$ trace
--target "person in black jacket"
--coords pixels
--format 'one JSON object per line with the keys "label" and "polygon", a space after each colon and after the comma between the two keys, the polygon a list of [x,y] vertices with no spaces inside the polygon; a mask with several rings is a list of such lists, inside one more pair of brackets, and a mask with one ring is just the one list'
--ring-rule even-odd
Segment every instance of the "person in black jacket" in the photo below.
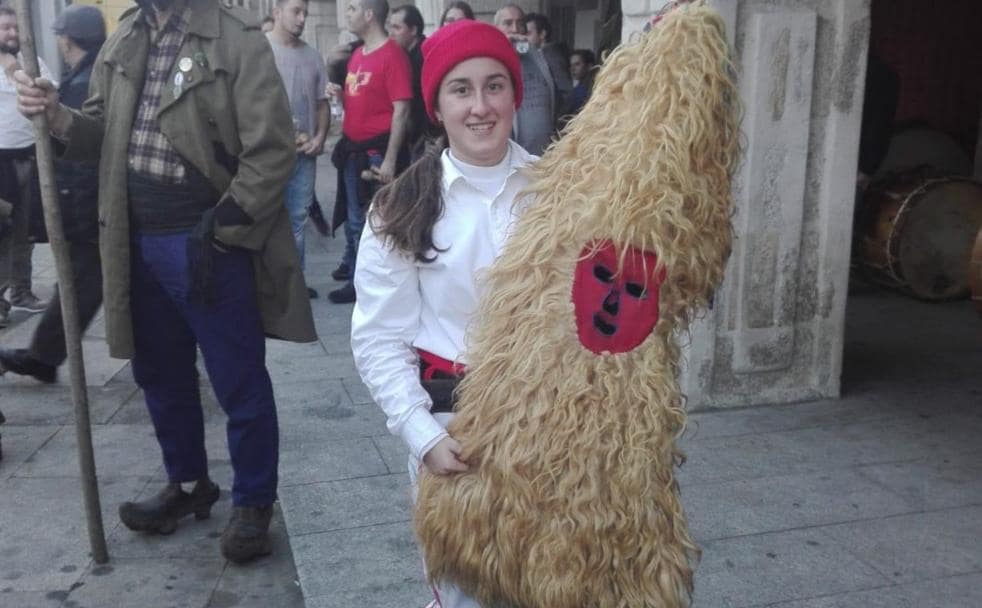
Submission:
{"label": "person in black jacket", "polygon": [[436,132],[431,129],[424,105],[421,87],[421,74],[423,61],[422,44],[426,37],[423,33],[424,23],[422,15],[417,7],[411,4],[404,4],[392,10],[388,22],[388,36],[402,47],[409,57],[412,70],[412,83],[413,97],[410,103],[410,120],[406,137],[406,145],[412,160],[419,158],[423,152],[425,137]]}
{"label": "person in black jacket", "polygon": [[[58,160],[55,167],[61,214],[75,281],[81,325],[84,331],[94,317],[102,302],[102,275],[98,245],[98,187],[97,168],[95,164]],[[58,46],[67,67],[59,88],[59,96],[64,105],[79,109],[87,98],[92,65],[106,37],[104,18],[98,8],[86,5],[71,5],[57,16],[53,28],[58,38]],[[0,373],[9,372],[31,376],[45,383],[55,382],[57,368],[67,358],[60,300],[56,286],[54,295],[48,304],[27,349],[0,349]]]}

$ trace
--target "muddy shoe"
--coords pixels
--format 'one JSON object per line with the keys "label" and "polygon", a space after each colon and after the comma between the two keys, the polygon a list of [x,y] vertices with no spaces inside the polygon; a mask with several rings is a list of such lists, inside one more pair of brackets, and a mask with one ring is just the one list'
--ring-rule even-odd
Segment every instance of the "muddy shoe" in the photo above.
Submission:
{"label": "muddy shoe", "polygon": [[193,513],[196,519],[203,520],[209,518],[212,505],[218,500],[220,493],[219,487],[206,478],[198,482],[191,493],[182,490],[180,484],[174,483],[169,484],[155,496],[145,501],[123,503],[119,509],[119,516],[124,525],[131,530],[166,535],[174,532],[180,519]]}
{"label": "muddy shoe", "polygon": [[33,358],[26,349],[10,349],[0,348],[0,375],[6,372],[10,372],[20,375],[30,376],[43,383],[54,383],[57,375],[57,368]]}
{"label": "muddy shoe", "polygon": [[343,262],[331,273],[332,279],[339,281],[349,281],[351,278],[349,266]]}
{"label": "muddy shoe", "polygon": [[349,283],[343,287],[333,291],[328,294],[328,299],[333,303],[352,303],[356,301],[356,291],[352,283]]}
{"label": "muddy shoe", "polygon": [[235,506],[229,524],[221,538],[221,553],[227,559],[236,563],[243,563],[258,557],[270,554],[272,550],[271,542],[268,531],[272,514],[272,505],[261,507],[255,507]]}

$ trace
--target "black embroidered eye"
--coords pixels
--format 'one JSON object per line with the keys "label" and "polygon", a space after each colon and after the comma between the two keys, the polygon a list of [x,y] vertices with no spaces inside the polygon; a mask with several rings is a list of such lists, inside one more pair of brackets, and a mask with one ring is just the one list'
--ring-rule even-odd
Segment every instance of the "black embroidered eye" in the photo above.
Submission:
{"label": "black embroidered eye", "polygon": [[613,283],[613,273],[607,268],[601,265],[596,265],[594,268],[594,276],[602,282],[607,283]]}
{"label": "black embroidered eye", "polygon": [[647,296],[647,292],[642,284],[629,282],[625,284],[625,289],[628,294],[636,298],[641,299],[645,298]]}

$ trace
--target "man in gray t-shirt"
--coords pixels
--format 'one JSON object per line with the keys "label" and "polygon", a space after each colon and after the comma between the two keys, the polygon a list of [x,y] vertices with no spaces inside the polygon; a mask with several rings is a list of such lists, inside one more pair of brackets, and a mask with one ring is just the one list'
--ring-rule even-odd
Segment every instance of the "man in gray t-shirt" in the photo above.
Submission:
{"label": "man in gray t-shirt", "polygon": [[[286,202],[302,267],[305,259],[304,230],[308,207],[313,200],[316,171],[316,156],[322,153],[330,122],[329,102],[326,93],[327,76],[324,61],[318,52],[301,40],[307,14],[308,0],[277,0],[273,12],[274,26],[267,36],[273,51],[275,62],[289,99],[297,138],[297,163],[286,189]],[[310,297],[317,297],[316,292],[308,287]]]}
{"label": "man in gray t-shirt", "polygon": [[516,112],[514,126],[514,136],[516,141],[529,152],[535,155],[541,155],[550,142],[554,130],[557,104],[555,85],[547,63],[540,50],[530,43],[525,33],[524,12],[520,6],[509,3],[498,10],[494,17],[495,26],[511,40],[521,61],[524,94],[522,105]]}

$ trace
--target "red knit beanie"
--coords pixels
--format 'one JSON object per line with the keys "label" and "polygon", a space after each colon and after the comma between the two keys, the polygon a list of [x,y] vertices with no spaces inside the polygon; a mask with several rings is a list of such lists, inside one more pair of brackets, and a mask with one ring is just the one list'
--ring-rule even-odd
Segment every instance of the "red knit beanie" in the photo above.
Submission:
{"label": "red knit beanie", "polygon": [[436,123],[435,107],[439,87],[445,75],[461,62],[475,57],[489,57],[502,63],[510,74],[514,88],[516,108],[520,106],[523,95],[521,64],[517,53],[506,36],[495,27],[487,23],[475,20],[463,19],[444,26],[423,41],[422,45],[423,61],[421,76],[421,86],[426,111],[431,120]]}

